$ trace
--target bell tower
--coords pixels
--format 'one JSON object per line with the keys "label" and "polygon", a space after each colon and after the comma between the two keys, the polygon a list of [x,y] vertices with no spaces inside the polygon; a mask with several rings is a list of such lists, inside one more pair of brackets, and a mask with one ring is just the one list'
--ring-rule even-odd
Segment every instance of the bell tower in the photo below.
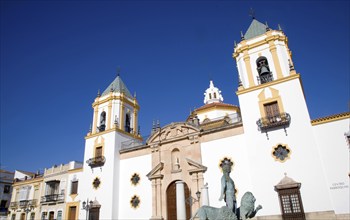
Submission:
{"label": "bell tower", "polygon": [[[119,190],[120,168],[120,151],[124,143],[131,141],[141,141],[142,139],[139,133],[138,122],[138,112],[140,108],[135,95],[133,97],[118,73],[118,75],[103,92],[102,94],[99,93],[92,104],[93,110],[92,126],[85,139],[84,165],[81,179],[83,184],[79,186],[78,193],[82,196],[79,198],[88,199],[84,202],[94,208],[93,212],[97,219],[118,219]],[[80,210],[81,217],[85,216],[85,210]]]}
{"label": "bell tower", "polygon": [[[313,131],[300,76],[295,70],[287,37],[280,27],[273,29],[254,18],[244,35],[241,31],[241,39],[239,43],[235,43],[233,57],[236,61],[239,78],[239,84],[236,93],[239,100],[247,152],[251,157],[251,174],[252,182],[259,182],[264,179],[259,188],[264,190],[257,190],[257,198],[268,198],[269,190],[273,191],[272,186],[278,179],[266,179],[264,175],[267,170],[271,176],[286,172],[293,173],[294,178],[303,179],[305,194],[316,190],[311,187],[314,181],[320,183],[317,187],[320,192],[327,191],[326,181],[322,168],[323,164],[319,157],[314,156],[318,150]],[[279,209],[278,203],[271,203],[263,209],[272,212]],[[300,172],[301,169],[307,169],[306,173],[313,173],[313,178],[304,178]],[[329,205],[329,199],[327,195],[319,199],[325,204]],[[305,156],[310,159],[306,163]],[[313,195],[308,195],[310,199]]]}

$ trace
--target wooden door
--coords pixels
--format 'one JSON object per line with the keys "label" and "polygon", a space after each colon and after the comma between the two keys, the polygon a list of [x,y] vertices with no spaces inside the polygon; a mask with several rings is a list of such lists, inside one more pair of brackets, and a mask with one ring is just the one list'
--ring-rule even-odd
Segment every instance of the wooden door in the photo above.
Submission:
{"label": "wooden door", "polygon": [[[167,220],[176,220],[177,218],[176,199],[176,180],[169,185],[166,193],[167,195]],[[186,219],[190,219],[190,208],[191,208],[188,200],[190,196],[189,188],[188,187],[186,183],[184,183],[185,193],[186,215]]]}

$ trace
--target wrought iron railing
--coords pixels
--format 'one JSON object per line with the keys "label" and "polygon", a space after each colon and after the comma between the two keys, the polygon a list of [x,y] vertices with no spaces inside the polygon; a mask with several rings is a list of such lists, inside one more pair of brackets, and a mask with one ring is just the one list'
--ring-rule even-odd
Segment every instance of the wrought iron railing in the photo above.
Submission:
{"label": "wrought iron railing", "polygon": [[18,202],[11,202],[10,205],[11,210],[12,209],[16,209],[18,206]]}
{"label": "wrought iron railing", "polygon": [[91,168],[103,166],[106,160],[107,159],[103,156],[99,156],[97,157],[91,158],[86,161],[86,162]]}
{"label": "wrought iron railing", "polygon": [[35,199],[31,200],[22,200],[18,202],[11,202],[10,205],[11,208],[15,208],[19,207],[20,208],[35,207],[37,206],[37,200]]}
{"label": "wrought iron railing", "polygon": [[53,194],[49,195],[46,195],[41,197],[41,203],[50,202],[63,202],[64,200],[64,194]]}
{"label": "wrought iron railing", "polygon": [[261,118],[256,122],[258,126],[259,130],[263,131],[274,128],[281,127],[285,127],[289,126],[291,118],[289,114],[287,113],[281,113],[273,116],[269,116]]}
{"label": "wrought iron railing", "polygon": [[258,76],[257,75],[258,84],[262,84],[273,81],[273,76],[271,72],[266,74],[265,74]]}

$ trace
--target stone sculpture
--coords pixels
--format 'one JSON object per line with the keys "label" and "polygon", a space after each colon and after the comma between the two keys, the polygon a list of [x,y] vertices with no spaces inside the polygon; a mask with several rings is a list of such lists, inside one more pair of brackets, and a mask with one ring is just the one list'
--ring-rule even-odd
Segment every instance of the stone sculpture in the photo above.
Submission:
{"label": "stone sculpture", "polygon": [[255,209],[255,202],[256,200],[254,196],[251,192],[246,192],[243,196],[241,200],[241,206],[236,210],[236,194],[235,186],[234,182],[230,176],[229,177],[233,164],[229,158],[225,158],[220,165],[222,169],[223,173],[221,180],[221,194],[219,200],[221,201],[223,198],[227,205],[219,208],[208,206],[203,206],[198,209],[191,219],[192,220],[197,217],[201,220],[246,220],[255,217],[256,213],[263,207],[259,204]]}
{"label": "stone sculpture", "polygon": [[260,205],[257,206],[255,210],[255,202],[256,200],[254,196],[251,192],[246,192],[243,196],[241,200],[241,205],[237,210],[237,216],[240,216],[241,219],[244,220],[255,217],[255,216],[258,211],[258,210],[262,209],[262,206]]}
{"label": "stone sculpture", "polygon": [[217,208],[209,206],[204,206],[200,207],[191,219],[191,220],[195,219],[196,216],[198,216],[199,220],[224,220],[222,219],[229,220],[238,220],[237,216],[233,213],[231,209],[226,206],[220,207],[222,208]]}

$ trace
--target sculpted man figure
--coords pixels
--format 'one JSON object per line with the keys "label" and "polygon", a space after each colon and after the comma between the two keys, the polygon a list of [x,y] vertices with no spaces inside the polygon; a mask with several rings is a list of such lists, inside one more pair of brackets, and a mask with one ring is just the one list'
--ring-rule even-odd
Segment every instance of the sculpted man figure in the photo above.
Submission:
{"label": "sculpted man figure", "polygon": [[223,198],[226,203],[226,206],[235,213],[236,213],[236,201],[235,190],[235,186],[234,182],[230,176],[231,168],[233,164],[230,160],[226,159],[225,159],[221,165],[223,173],[223,175],[221,179],[221,194],[219,200],[220,201],[222,201]]}

